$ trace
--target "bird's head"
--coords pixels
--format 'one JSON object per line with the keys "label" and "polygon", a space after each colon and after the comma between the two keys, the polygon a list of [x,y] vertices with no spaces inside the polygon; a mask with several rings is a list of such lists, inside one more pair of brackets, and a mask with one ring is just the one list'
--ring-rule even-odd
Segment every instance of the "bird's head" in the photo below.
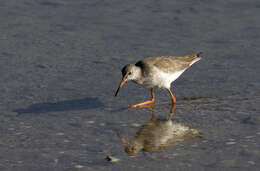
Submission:
{"label": "bird's head", "polygon": [[140,73],[139,71],[140,69],[136,66],[133,64],[128,64],[124,66],[121,71],[122,73],[122,79],[118,88],[115,94],[116,97],[119,91],[121,87],[122,88],[125,83],[130,80],[134,80],[138,79]]}

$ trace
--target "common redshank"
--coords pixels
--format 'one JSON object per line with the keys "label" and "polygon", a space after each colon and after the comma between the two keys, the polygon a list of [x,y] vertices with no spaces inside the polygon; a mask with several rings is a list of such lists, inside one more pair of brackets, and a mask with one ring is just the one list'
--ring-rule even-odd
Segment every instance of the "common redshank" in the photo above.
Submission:
{"label": "common redshank", "polygon": [[144,59],[140,61],[135,64],[128,64],[123,67],[122,72],[122,79],[118,88],[114,96],[116,96],[125,83],[130,80],[146,88],[151,88],[151,95],[152,99],[147,101],[129,106],[132,108],[140,107],[144,105],[149,104],[154,102],[154,93],[153,88],[160,88],[167,89],[170,95],[172,102],[172,107],[177,102],[171,90],[171,83],[177,79],[181,74],[193,64],[201,59],[200,56],[202,52],[201,52],[190,55],[182,56],[161,56],[149,57]]}

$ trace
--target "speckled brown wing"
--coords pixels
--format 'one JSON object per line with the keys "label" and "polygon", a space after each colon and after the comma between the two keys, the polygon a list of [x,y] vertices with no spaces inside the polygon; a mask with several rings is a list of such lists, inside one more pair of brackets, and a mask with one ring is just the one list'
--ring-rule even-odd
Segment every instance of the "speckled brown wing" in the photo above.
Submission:
{"label": "speckled brown wing", "polygon": [[172,73],[183,70],[188,68],[192,62],[193,61],[198,58],[201,53],[202,52],[194,54],[183,56],[160,56],[148,57],[142,60],[137,62],[135,65],[141,67],[143,76],[147,76],[152,73],[154,72],[154,67],[156,67],[164,72],[168,73]]}
{"label": "speckled brown wing", "polygon": [[171,58],[168,56],[155,56],[153,57],[148,57],[142,60],[137,62],[135,65],[140,67],[142,68],[142,72],[143,76],[149,76],[149,74],[152,74],[155,70],[155,68],[159,68],[161,70],[165,72],[169,72],[168,71],[170,67],[175,67],[172,65],[175,65]]}
{"label": "speckled brown wing", "polygon": [[152,58],[155,59],[153,65],[157,67],[159,69],[167,73],[173,73],[179,71],[185,70],[185,69],[189,68],[190,64],[199,57],[200,53],[197,53],[197,54],[182,56],[166,56],[156,57]]}

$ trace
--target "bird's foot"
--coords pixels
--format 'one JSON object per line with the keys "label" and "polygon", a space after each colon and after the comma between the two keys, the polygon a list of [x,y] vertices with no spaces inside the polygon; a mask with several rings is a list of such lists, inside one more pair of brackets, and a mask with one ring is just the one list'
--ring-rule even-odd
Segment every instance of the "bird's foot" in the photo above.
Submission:
{"label": "bird's foot", "polygon": [[132,109],[137,108],[139,106],[137,105],[132,105],[128,108],[129,110]]}
{"label": "bird's foot", "polygon": [[149,105],[146,105],[154,102],[154,99],[151,100],[147,101],[137,104],[133,105],[132,105],[127,109],[131,109],[143,107],[149,107]]}

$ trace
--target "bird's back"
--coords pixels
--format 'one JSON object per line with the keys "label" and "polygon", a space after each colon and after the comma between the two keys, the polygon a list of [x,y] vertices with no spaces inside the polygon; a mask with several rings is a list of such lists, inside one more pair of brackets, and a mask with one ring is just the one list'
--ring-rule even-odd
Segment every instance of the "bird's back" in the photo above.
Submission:
{"label": "bird's back", "polygon": [[136,63],[135,65],[138,66],[142,67],[144,69],[143,74],[144,74],[150,73],[154,66],[155,67],[160,70],[166,73],[173,73],[184,70],[188,68],[194,63],[201,59],[199,57],[201,53],[197,53],[195,54],[183,56],[159,56],[149,57],[142,60]]}

